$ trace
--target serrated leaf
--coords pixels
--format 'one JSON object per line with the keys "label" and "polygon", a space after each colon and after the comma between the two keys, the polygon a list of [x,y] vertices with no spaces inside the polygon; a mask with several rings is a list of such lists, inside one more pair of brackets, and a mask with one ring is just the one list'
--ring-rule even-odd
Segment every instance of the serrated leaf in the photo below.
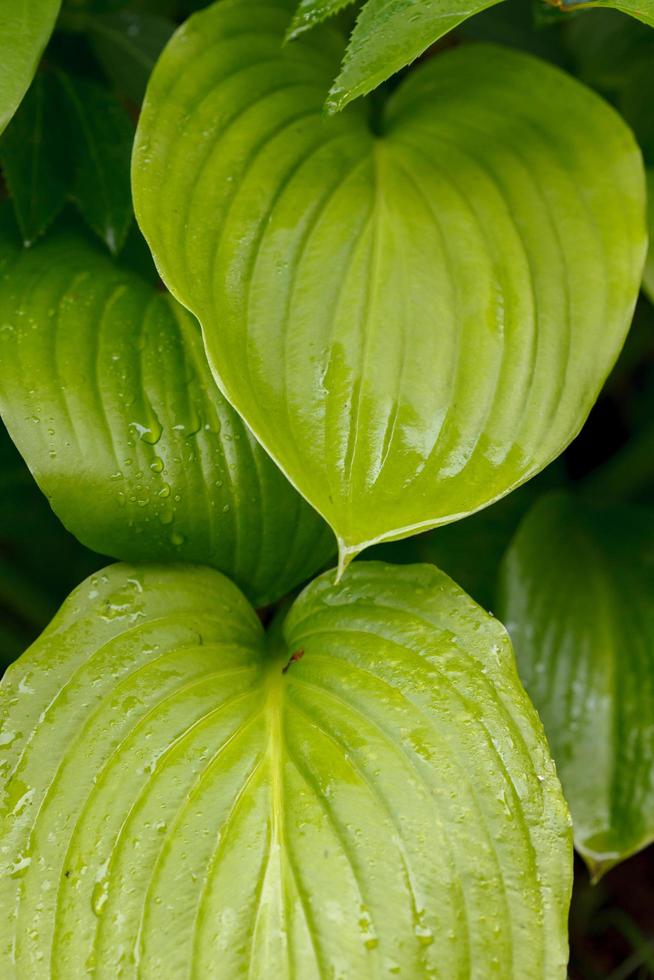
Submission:
{"label": "serrated leaf", "polygon": [[346,51],[340,71],[330,90],[327,104],[329,111],[338,111],[354,99],[370,92],[391,75],[412,62],[432,44],[470,17],[496,4],[501,0],[366,0],[361,10]]}
{"label": "serrated leaf", "polygon": [[326,563],[335,549],[330,530],[290,486],[216,388],[208,368],[197,324],[189,313],[167,295],[111,261],[78,233],[60,232],[26,253],[5,239],[0,257],[0,407],[8,430],[61,520],[81,541],[97,551],[123,559],[185,560],[210,564],[229,574],[259,606],[282,596]]}
{"label": "serrated leaf", "polygon": [[140,104],[143,97],[149,76],[159,55],[175,28],[175,23],[164,17],[136,10],[121,10],[89,17],[86,27],[94,52],[103,68],[114,84],[132,100]]}
{"label": "serrated leaf", "polygon": [[0,140],[0,162],[24,244],[28,247],[44,232],[63,208],[67,199],[70,181],[69,149],[66,128],[61,126],[61,103],[59,91],[52,77],[40,74],[35,80],[8,128]]}
{"label": "serrated leaf", "polygon": [[354,0],[299,0],[293,19],[287,33],[287,39],[293,39],[306,30],[327,19],[346,7],[352,4]]}
{"label": "serrated leaf", "polygon": [[23,975],[38,976],[39,963],[54,962],[62,975],[73,976],[81,963],[105,975],[239,978],[418,976],[564,978],[566,960],[566,918],[571,876],[568,816],[539,722],[518,681],[506,632],[443,574],[429,565],[403,568],[360,562],[337,587],[330,572],[308,587],[268,637],[239,592],[218,573],[198,567],[114,566],[77,589],[39,641],[12,667],[3,684],[4,812],[1,889],[0,963]]}
{"label": "serrated leaf", "polygon": [[133,188],[138,219],[167,286],[201,321],[211,366],[227,396],[296,486],[331,525],[340,539],[342,563],[367,545],[443,524],[483,507],[541,470],[576,435],[623,343],[639,288],[646,245],[644,183],[639,153],[625,124],[596,96],[553,67],[511,50],[479,45],[448,51],[413,72],[387,103],[374,135],[365,101],[328,120],[322,113],[323,94],[343,46],[338,36],[323,26],[281,49],[287,14],[282,4],[224,0],[190,19],[172,39],[153,73],[138,127],[133,160]]}
{"label": "serrated leaf", "polygon": [[0,57],[0,134],[4,130],[26,93],[35,74],[40,58],[53,30],[61,4],[61,0],[4,0],[0,10],[0,37],[2,45]]}
{"label": "serrated leaf", "polygon": [[541,716],[572,813],[576,846],[596,878],[620,861],[654,840],[654,731],[654,516],[650,511],[625,507],[602,507],[557,494],[538,503],[523,522],[507,554],[503,571],[501,612],[514,641],[520,675]]}
{"label": "serrated leaf", "polygon": [[70,125],[70,152],[74,169],[72,196],[80,212],[92,230],[102,239],[113,254],[118,254],[124,242],[133,217],[129,180],[129,172],[133,133],[133,126],[123,107],[111,93],[95,82],[60,72],[59,79],[64,96]]}

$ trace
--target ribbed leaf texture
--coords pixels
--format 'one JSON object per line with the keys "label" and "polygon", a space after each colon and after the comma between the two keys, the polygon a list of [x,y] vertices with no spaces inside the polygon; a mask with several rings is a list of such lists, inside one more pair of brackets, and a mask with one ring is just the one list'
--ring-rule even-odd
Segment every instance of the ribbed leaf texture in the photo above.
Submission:
{"label": "ribbed leaf texture", "polygon": [[212,564],[232,577],[258,606],[280,597],[324,565],[336,549],[329,528],[295,491],[221,395],[209,371],[197,323],[174,299],[115,263],[77,231],[61,231],[28,251],[20,250],[7,230],[0,244],[0,408],[8,430],[61,520],[83,543],[104,554],[131,560],[183,560]]}
{"label": "ribbed leaf texture", "polygon": [[133,162],[133,185],[137,216],[166,284],[201,321],[211,366],[224,392],[295,485],[332,526],[340,540],[342,565],[366,545],[453,521],[495,500],[542,469],[576,435],[623,343],[640,284],[646,246],[644,177],[640,155],[630,132],[610,107],[573,79],[532,57],[492,46],[469,45],[441,54],[409,75],[372,122],[367,102],[361,100],[333,118],[324,118],[323,96],[344,44],[340,35],[322,26],[282,49],[287,12],[285,0],[224,0],[191,18],[171,40],[153,73],[138,127]]}
{"label": "ribbed leaf texture", "polygon": [[599,507],[556,494],[543,500],[528,514],[506,556],[503,570],[501,612],[515,644],[520,675],[542,718],[573,817],[575,842],[595,878],[654,839],[654,528],[654,515],[649,511],[623,507]]}
{"label": "ribbed leaf texture", "polygon": [[486,979],[491,976],[554,980],[565,977],[567,906],[571,881],[569,819],[537,716],[519,684],[506,631],[435,567],[356,563],[338,587],[331,571],[308,587],[268,637],[239,591],[217,572],[197,567],[115,565],[80,586],[38,642],[9,670],[2,687],[2,846],[0,966],[4,977],[140,977],[301,978],[399,976]]}

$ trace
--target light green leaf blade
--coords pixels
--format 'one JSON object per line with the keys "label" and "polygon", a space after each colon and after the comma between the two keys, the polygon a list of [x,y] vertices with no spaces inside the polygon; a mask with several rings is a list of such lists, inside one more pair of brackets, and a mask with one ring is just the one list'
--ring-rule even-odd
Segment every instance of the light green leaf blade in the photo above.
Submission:
{"label": "light green leaf blade", "polygon": [[284,595],[326,563],[335,549],[330,530],[288,483],[217,389],[207,365],[198,327],[192,316],[170,297],[114,263],[78,232],[61,232],[25,253],[6,239],[0,257],[0,409],[11,435],[62,522],[84,543],[99,552],[128,560],[181,560],[208,563],[230,575],[258,606]]}
{"label": "light green leaf blade", "polygon": [[360,563],[335,587],[332,572],[310,585],[268,637],[236,588],[218,573],[199,567],[113,566],[79,587],[37,643],[12,667],[2,687],[4,813],[1,860],[11,871],[1,877],[0,964],[10,973],[36,975],[50,961],[63,976],[75,977],[94,966],[99,977],[183,977],[260,978],[377,977],[387,974],[485,980],[489,975],[554,980],[565,977],[567,906],[571,882],[569,818],[536,714],[520,686],[506,632],[437,569]]}
{"label": "light green leaf blade", "polygon": [[327,104],[330,111],[339,111],[352,100],[373,90],[383,81],[413,61],[431,45],[471,16],[495,5],[501,0],[366,0],[351,36],[339,74],[330,90]]}
{"label": "light green leaf blade", "polygon": [[35,74],[40,58],[53,30],[62,0],[5,0],[0,10],[0,134],[4,130],[23,98]]}
{"label": "light green leaf blade", "polygon": [[558,7],[562,10],[575,12],[580,10],[596,8],[611,8],[631,16],[650,26],[654,27],[654,0],[549,0],[553,5]]}
{"label": "light green leaf blade", "polygon": [[200,321],[212,369],[225,393],[287,475],[338,533],[342,563],[365,546],[450,522],[490,503],[538,472],[564,448],[579,430],[624,340],[640,284],[646,246],[644,177],[640,157],[630,132],[608,106],[569,77],[536,59],[492,46],[469,46],[444,53],[413,72],[387,103],[375,137],[363,100],[329,120],[322,113],[323,93],[343,47],[338,35],[322,26],[281,49],[287,14],[281,4],[225,0],[191,18],[171,40],[151,78],[137,132],[132,170],[136,213],[163,279]]}
{"label": "light green leaf blade", "polygon": [[643,288],[650,301],[654,304],[654,170],[650,168],[647,172],[648,204],[648,219],[650,243],[643,276]]}
{"label": "light green leaf blade", "polygon": [[596,877],[654,839],[654,601],[654,517],[650,511],[624,507],[597,507],[561,494],[540,501],[525,519],[504,560],[500,610],[513,638],[521,677],[542,718],[572,814],[576,846]]}
{"label": "light green leaf blade", "polygon": [[325,20],[351,4],[354,0],[299,0],[293,19],[287,33],[287,38],[293,39],[306,30]]}
{"label": "light green leaf blade", "polygon": [[59,79],[64,96],[69,123],[70,153],[74,170],[73,190],[72,195],[80,212],[92,230],[102,239],[113,254],[117,254],[124,244],[133,216],[129,179],[129,165],[133,139],[133,128],[130,118],[116,97],[96,82],[59,72]]}
{"label": "light green leaf blade", "polygon": [[28,247],[45,231],[65,206],[71,183],[68,134],[61,122],[62,105],[59,91],[53,76],[41,73],[34,81],[7,130],[0,139],[0,162],[24,244]]}

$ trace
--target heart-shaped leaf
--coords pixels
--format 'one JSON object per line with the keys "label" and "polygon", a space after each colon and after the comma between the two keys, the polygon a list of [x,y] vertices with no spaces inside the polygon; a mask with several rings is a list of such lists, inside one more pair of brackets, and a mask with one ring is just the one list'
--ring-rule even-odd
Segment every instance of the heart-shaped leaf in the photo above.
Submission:
{"label": "heart-shaped leaf", "polygon": [[174,299],[117,265],[78,232],[60,232],[26,253],[6,233],[0,251],[0,409],[11,435],[59,517],[85,544],[100,552],[124,559],[186,560],[212,564],[229,574],[259,606],[279,597],[324,565],[335,548],[328,527],[291,487],[216,388],[208,367],[196,321]]}
{"label": "heart-shaped leaf", "polygon": [[538,719],[519,682],[504,629],[434,567],[357,563],[337,587],[330,572],[310,585],[268,637],[238,590],[218,573],[201,567],[113,566],[78,588],[38,642],[9,671],[2,689],[3,798],[0,963],[3,973],[38,977],[51,962],[62,977],[86,971],[105,977],[289,978],[406,976],[564,978],[567,905],[571,880],[569,818]]}
{"label": "heart-shaped leaf", "polygon": [[292,481],[333,527],[340,541],[341,564],[368,544],[446,523],[489,504],[543,468],[576,435],[622,345],[638,292],[646,248],[644,179],[640,157],[630,132],[607,104],[565,74],[531,57],[490,46],[472,45],[444,53],[417,69],[392,96],[372,129],[368,104],[360,101],[329,120],[322,113],[323,93],[343,47],[339,36],[323,26],[281,49],[287,11],[278,1],[224,0],[191,18],[167,46],[151,78],[137,133],[133,163],[133,186],[138,218],[166,284],[200,320],[212,370],[229,398]]}
{"label": "heart-shaped leaf", "polygon": [[[365,0],[352,33],[339,74],[331,88],[327,104],[332,111],[341,109],[353,99],[369,92],[390,76],[413,61],[432,44],[471,16],[497,4],[502,0],[391,0]],[[349,0],[300,0],[288,35],[294,39],[305,30],[328,17],[346,4]]]}
{"label": "heart-shaped leaf", "polygon": [[596,877],[654,839],[654,516],[650,511],[623,507],[598,507],[557,494],[538,503],[523,522],[504,560],[501,610],[514,640],[520,675],[541,716],[572,813],[576,846]]}
{"label": "heart-shaped leaf", "polygon": [[35,74],[40,58],[53,30],[61,4],[61,0],[5,0],[0,7],[0,134],[4,130],[25,94]]}

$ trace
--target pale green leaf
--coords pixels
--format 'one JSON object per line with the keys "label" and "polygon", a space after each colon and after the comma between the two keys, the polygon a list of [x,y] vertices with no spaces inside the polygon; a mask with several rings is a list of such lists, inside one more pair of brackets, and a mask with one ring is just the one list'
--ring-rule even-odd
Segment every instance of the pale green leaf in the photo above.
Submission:
{"label": "pale green leaf", "polygon": [[0,133],[4,130],[25,94],[35,74],[40,58],[53,30],[62,0],[4,0],[0,5]]}
{"label": "pale green leaf", "polygon": [[654,516],[650,511],[624,507],[599,507],[558,494],[544,499],[528,514],[507,554],[503,568],[501,613],[514,641],[520,675],[541,716],[572,813],[575,843],[595,877],[654,840],[654,539]]}
{"label": "pale green leaf", "polygon": [[259,606],[278,598],[323,566],[335,550],[330,531],[287,482],[216,388],[207,364],[198,327],[193,317],[170,297],[114,263],[79,233],[61,232],[25,253],[5,238],[0,258],[0,408],[10,433],[62,522],[92,549],[123,559],[183,560],[213,564],[234,579]]}
{"label": "pale green leaf", "polygon": [[506,632],[435,567],[359,563],[337,587],[330,572],[309,586],[268,637],[241,595],[221,574],[199,567],[113,566],[79,587],[38,642],[9,671],[2,688],[3,813],[0,890],[0,968],[4,975],[38,977],[50,963],[58,976],[137,977],[305,980],[339,976],[364,980],[387,976],[487,979],[492,975],[530,980],[562,980],[566,971],[566,919],[571,880],[569,819],[539,721],[519,682]]}
{"label": "pale green leaf", "polygon": [[391,75],[413,61],[432,44],[471,16],[496,4],[501,0],[366,0],[351,36],[339,74],[331,88],[327,104],[330,111],[338,111],[355,98],[371,91]]}
{"label": "pale green leaf", "polygon": [[153,73],[138,128],[132,165],[136,213],[165,283],[201,321],[211,366],[225,393],[287,475],[338,533],[342,563],[367,545],[450,522],[490,503],[538,472],[575,437],[623,343],[639,288],[646,246],[644,176],[639,152],[627,127],[602,100],[560,71],[528,56],[491,46],[471,45],[443,53],[413,72],[388,100],[372,131],[368,104],[361,100],[331,119],[322,114],[323,95],[343,47],[339,36],[324,25],[281,48],[287,13],[281,3],[225,0],[192,17],[171,40]]}

